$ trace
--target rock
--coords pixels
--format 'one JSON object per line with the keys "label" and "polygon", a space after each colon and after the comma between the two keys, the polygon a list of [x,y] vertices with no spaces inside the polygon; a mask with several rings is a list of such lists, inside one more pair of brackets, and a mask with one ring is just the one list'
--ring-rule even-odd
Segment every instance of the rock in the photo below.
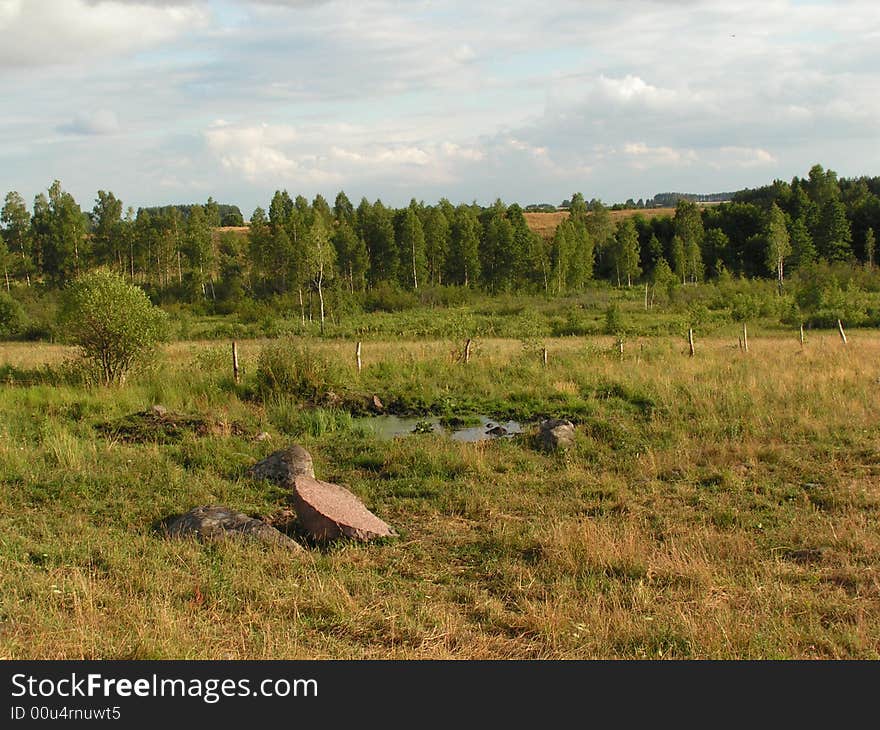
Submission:
{"label": "rock", "polygon": [[318,541],[330,540],[340,537],[348,537],[356,540],[365,541],[376,538],[396,536],[398,534],[391,527],[368,510],[357,496],[345,488],[338,485],[317,480],[310,476],[300,475],[295,477],[293,488],[293,505],[302,528],[314,539]]}
{"label": "rock", "polygon": [[507,429],[500,425],[496,425],[496,426],[489,428],[486,433],[495,436],[502,436],[507,435],[508,432]]}
{"label": "rock", "polygon": [[293,550],[302,551],[303,547],[270,525],[224,506],[216,505],[206,505],[197,507],[166,522],[163,528],[169,537],[184,538],[192,536],[204,541],[213,541],[242,536],[270,545],[277,545]]}
{"label": "rock", "polygon": [[163,406],[158,404],[151,407],[150,412],[154,415],[161,418],[167,415],[167,409]]}
{"label": "rock", "polygon": [[539,436],[541,447],[548,451],[565,450],[572,446],[574,442],[575,426],[570,421],[558,419],[549,419],[541,422]]}
{"label": "rock", "polygon": [[377,395],[374,394],[371,399],[371,403],[373,410],[379,413],[384,412],[384,406],[382,402]]}
{"label": "rock", "polygon": [[246,475],[258,479],[265,479],[284,487],[293,487],[293,481],[296,476],[305,476],[314,478],[314,474],[312,458],[308,451],[297,444],[293,444],[288,448],[274,452],[248,469]]}
{"label": "rock", "polygon": [[261,430],[254,438],[255,441],[262,441],[271,440],[271,435],[267,432]]}

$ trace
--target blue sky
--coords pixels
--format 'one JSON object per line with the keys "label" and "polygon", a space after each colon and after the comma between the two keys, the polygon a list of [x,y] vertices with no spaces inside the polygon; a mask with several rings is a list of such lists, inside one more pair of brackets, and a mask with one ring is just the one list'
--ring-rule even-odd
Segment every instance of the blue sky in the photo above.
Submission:
{"label": "blue sky", "polygon": [[356,202],[363,196],[399,206],[411,199],[557,203],[577,190],[610,203],[666,191],[719,192],[804,175],[816,161],[844,176],[880,175],[880,64],[880,8],[874,0],[829,2],[660,0],[527,2],[271,0],[0,0],[0,80],[0,194],[17,189],[28,201],[58,178],[85,208],[91,208],[98,189],[111,190],[131,206],[215,200],[239,205],[247,216],[280,188],[312,199],[317,192],[332,200],[341,188]]}

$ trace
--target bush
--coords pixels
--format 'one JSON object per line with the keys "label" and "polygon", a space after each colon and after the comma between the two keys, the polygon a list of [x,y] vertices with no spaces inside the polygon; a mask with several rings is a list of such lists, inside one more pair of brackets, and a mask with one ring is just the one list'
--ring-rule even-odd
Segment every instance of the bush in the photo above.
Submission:
{"label": "bush", "polygon": [[363,307],[366,312],[382,311],[387,312],[397,312],[412,309],[418,306],[418,299],[415,293],[401,289],[399,286],[386,282],[380,282],[373,288],[365,293]]}
{"label": "bush", "polygon": [[622,335],[625,329],[621,312],[619,306],[615,303],[611,303],[605,311],[605,323],[604,330],[605,334],[614,335]]}
{"label": "bush", "polygon": [[0,339],[12,339],[21,335],[25,330],[27,325],[25,312],[21,305],[8,294],[4,292],[0,292]]}
{"label": "bush", "polygon": [[65,338],[79,346],[85,359],[97,367],[103,384],[123,381],[132,368],[149,362],[158,344],[167,334],[168,319],[166,313],[153,305],[143,290],[125,282],[124,278],[112,272],[101,270],[80,277],[66,291],[59,321],[60,329]]}

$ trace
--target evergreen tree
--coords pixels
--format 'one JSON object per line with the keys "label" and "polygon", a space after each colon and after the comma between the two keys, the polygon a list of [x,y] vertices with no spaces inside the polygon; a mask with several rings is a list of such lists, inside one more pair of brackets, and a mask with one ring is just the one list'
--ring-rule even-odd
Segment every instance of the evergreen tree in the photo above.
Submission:
{"label": "evergreen tree", "polygon": [[313,215],[323,217],[325,225],[328,225],[333,218],[333,214],[327,201],[321,194],[317,194],[314,199],[312,205]]}
{"label": "evergreen tree", "polygon": [[345,223],[351,226],[354,224],[355,211],[351,202],[344,192],[340,191],[336,196],[333,208],[333,215],[338,224]]}
{"label": "evergreen tree", "polygon": [[789,231],[790,241],[792,250],[789,268],[793,270],[806,266],[814,262],[817,258],[817,254],[816,249],[804,218],[798,218],[792,221]]}
{"label": "evergreen tree", "polygon": [[818,210],[822,211],[826,204],[832,201],[839,201],[840,193],[836,172],[829,170],[825,171],[821,165],[815,164],[810,170],[808,176],[810,177],[806,183],[807,192],[812,201],[816,204]]}
{"label": "evergreen tree", "polygon": [[[673,223],[675,234],[682,242],[684,258],[684,279],[689,278],[694,282],[702,278],[704,269],[701,248],[705,234],[701,213],[696,203],[681,198],[677,203]],[[676,260],[676,256],[673,256],[673,266],[678,274],[680,264]]]}
{"label": "evergreen tree", "polygon": [[812,239],[818,227],[819,217],[819,208],[816,204],[809,196],[803,184],[792,185],[792,194],[788,212],[792,220],[801,219],[806,227]]}
{"label": "evergreen tree", "polygon": [[815,240],[820,256],[829,261],[848,261],[852,256],[852,240],[850,224],[846,217],[845,207],[839,200],[832,198],[825,203],[821,210],[817,233]]}

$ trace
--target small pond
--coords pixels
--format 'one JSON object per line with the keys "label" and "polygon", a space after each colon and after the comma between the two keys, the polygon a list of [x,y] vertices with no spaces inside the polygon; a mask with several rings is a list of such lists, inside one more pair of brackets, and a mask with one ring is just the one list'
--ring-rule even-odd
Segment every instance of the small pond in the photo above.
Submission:
{"label": "small pond", "polygon": [[373,433],[380,439],[391,439],[395,437],[427,432],[430,426],[430,432],[448,435],[455,441],[473,442],[501,438],[510,438],[523,432],[522,425],[515,421],[495,421],[485,416],[478,416],[479,424],[470,426],[454,427],[442,426],[438,417],[401,417],[393,415],[382,415],[357,419],[357,423]]}

